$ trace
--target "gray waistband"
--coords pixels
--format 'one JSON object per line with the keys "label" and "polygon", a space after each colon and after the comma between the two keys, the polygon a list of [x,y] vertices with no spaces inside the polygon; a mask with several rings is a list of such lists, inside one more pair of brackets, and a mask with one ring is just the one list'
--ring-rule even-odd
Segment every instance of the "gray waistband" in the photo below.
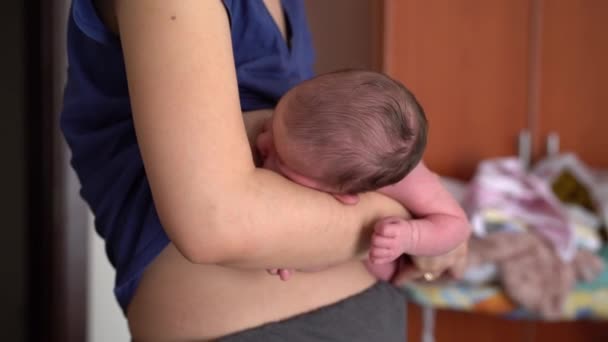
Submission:
{"label": "gray waistband", "polygon": [[406,338],[406,325],[405,298],[399,290],[384,282],[379,282],[366,290],[334,304],[278,322],[270,323],[227,336],[218,340],[224,342],[254,342],[258,341],[271,342],[287,341],[292,342],[326,341],[365,342],[375,341],[388,342],[404,342]]}

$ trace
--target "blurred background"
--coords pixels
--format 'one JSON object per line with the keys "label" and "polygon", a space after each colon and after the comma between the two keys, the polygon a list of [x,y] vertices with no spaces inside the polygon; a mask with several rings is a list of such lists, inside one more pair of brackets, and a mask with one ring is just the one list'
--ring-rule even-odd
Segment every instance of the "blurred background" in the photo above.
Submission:
{"label": "blurred background", "polygon": [[[318,73],[349,67],[387,72],[413,90],[425,109],[430,122],[430,138],[424,161],[444,178],[455,194],[476,195],[471,186],[486,178],[479,165],[500,166],[504,160],[517,160],[521,173],[507,175],[518,184],[526,184],[532,175],[549,187],[566,209],[577,233],[575,259],[540,259],[534,254],[542,245],[508,259],[489,256],[483,238],[494,231],[519,229],[526,234],[534,231],[534,225],[507,215],[505,209],[522,204],[506,202],[505,208],[476,207],[468,213],[479,219],[472,252],[479,264],[473,264],[465,283],[408,286],[411,301],[407,318],[409,341],[608,341],[608,274],[600,267],[588,271],[586,265],[600,265],[607,257],[605,228],[608,215],[608,86],[608,0],[305,0],[317,53],[316,69]],[[0,252],[1,287],[0,332],[1,341],[128,341],[126,324],[112,294],[113,272],[105,256],[102,244],[92,228],[90,214],[78,194],[78,183],[68,164],[69,156],[57,125],[65,74],[65,24],[70,0],[6,1],[1,22],[0,84],[2,153],[0,211],[4,220]],[[542,309],[544,293],[553,292],[561,305],[558,314]],[[529,252],[525,263],[517,257]],[[492,266],[484,276],[482,266]]]}

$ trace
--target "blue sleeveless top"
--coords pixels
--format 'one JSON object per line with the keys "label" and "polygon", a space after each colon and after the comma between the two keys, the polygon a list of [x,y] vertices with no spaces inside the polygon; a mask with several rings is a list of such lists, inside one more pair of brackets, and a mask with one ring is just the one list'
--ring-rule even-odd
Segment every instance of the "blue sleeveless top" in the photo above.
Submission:
{"label": "blue sleeveless top", "polygon": [[[127,308],[144,270],[169,242],[157,216],[135,135],[124,64],[120,40],[100,20],[91,0],[73,0],[68,26],[68,75],[61,118],[61,128],[72,153],[71,163],[81,181],[81,195],[94,212],[96,232],[105,240],[108,258],[116,270],[115,294],[123,310]],[[289,44],[285,42],[273,19],[261,0],[223,0],[229,18],[241,106],[243,111],[274,107],[280,97],[295,85],[313,76],[313,53],[310,34],[307,27],[303,4],[298,0],[283,0],[282,5],[290,35]]]}

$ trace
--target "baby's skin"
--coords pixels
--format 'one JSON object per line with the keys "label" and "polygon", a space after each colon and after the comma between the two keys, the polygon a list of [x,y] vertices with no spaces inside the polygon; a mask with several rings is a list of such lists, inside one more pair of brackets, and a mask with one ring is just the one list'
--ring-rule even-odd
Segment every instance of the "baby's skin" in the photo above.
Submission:
{"label": "baby's skin", "polygon": [[[378,189],[377,191],[401,203],[412,215],[413,219],[405,219],[397,217],[389,217],[382,219],[375,224],[372,236],[367,264],[370,272],[379,278],[388,281],[395,275],[400,257],[405,254],[415,256],[439,256],[454,250],[467,240],[470,232],[470,226],[465,214],[457,202],[443,186],[438,176],[427,168],[421,161],[407,176],[397,183]],[[300,160],[301,156],[293,152],[295,142],[290,140],[282,116],[289,114],[279,102],[274,115],[265,125],[263,131],[257,138],[257,147],[263,161],[263,167],[272,170],[301,185],[331,194],[338,200],[347,205],[356,205],[359,199],[358,195],[341,193],[331,186],[307,175],[313,172],[305,168],[313,161]],[[294,271],[285,269],[271,269],[269,273],[279,275],[282,280],[287,280]],[[300,271],[315,271],[314,268]]]}

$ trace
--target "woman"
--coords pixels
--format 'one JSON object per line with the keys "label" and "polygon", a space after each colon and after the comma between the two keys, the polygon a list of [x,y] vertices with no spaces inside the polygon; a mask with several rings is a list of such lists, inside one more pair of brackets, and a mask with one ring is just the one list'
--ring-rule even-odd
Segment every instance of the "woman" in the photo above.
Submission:
{"label": "woman", "polygon": [[[95,214],[97,231],[105,239],[110,260],[117,270],[115,293],[128,318],[131,332],[136,340],[205,340],[223,337],[227,341],[283,341],[287,330],[291,340],[404,341],[404,302],[390,285],[378,284],[358,259],[365,255],[372,223],[380,217],[406,214],[396,202],[376,194],[364,195],[358,206],[344,207],[328,195],[301,187],[271,172],[255,168],[247,137],[255,137],[268,111],[289,88],[312,75],[312,51],[301,2],[293,0],[179,0],[74,0],[68,34],[69,70],[61,126],[73,153],[72,163],[82,182],[82,194]],[[306,268],[336,265],[319,273],[298,273],[290,282],[282,282],[262,270],[269,268]]]}

